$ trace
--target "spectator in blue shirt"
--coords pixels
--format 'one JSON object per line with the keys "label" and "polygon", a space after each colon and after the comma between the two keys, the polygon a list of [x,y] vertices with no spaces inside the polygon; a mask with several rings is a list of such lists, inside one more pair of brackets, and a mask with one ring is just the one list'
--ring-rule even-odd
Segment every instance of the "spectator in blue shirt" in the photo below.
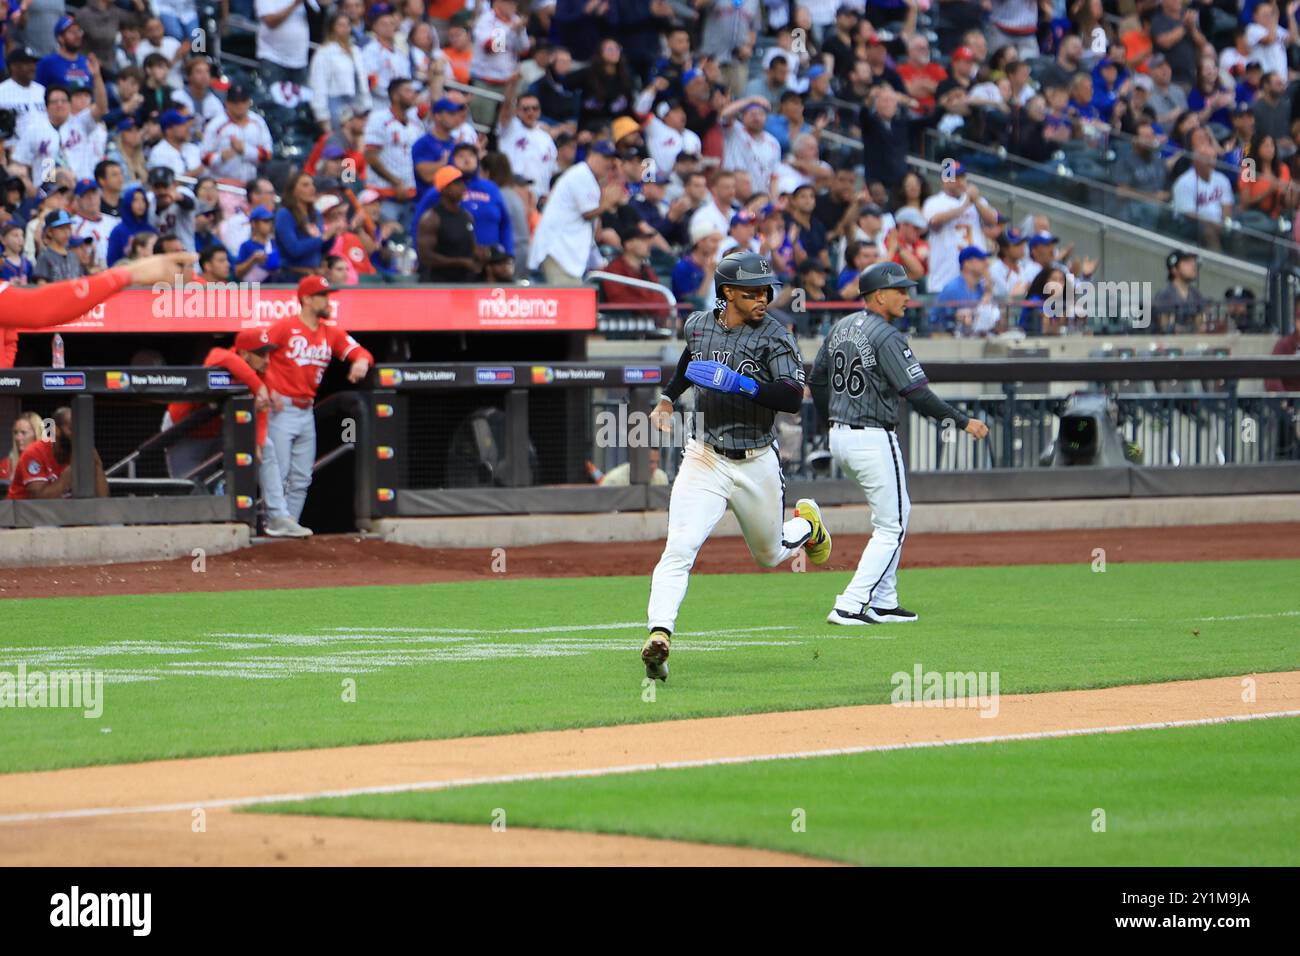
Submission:
{"label": "spectator in blue shirt", "polygon": [[56,39],[56,49],[38,62],[35,80],[47,89],[53,86],[71,87],[75,85],[89,87],[94,86],[88,59],[80,52],[84,36],[83,32],[72,16],[64,15],[57,20],[53,31]]}
{"label": "spectator in blue shirt", "polygon": [[295,282],[319,269],[323,255],[341,228],[338,224],[327,228],[320,213],[314,208],[317,197],[313,176],[300,172],[291,182],[282,206],[275,214],[275,240],[280,252],[282,281]]}
{"label": "spectator in blue shirt", "polygon": [[113,267],[127,254],[130,241],[133,236],[139,233],[156,231],[149,221],[149,198],[144,186],[134,183],[123,191],[120,203],[121,221],[110,233],[108,242],[106,267]]}
{"label": "spectator in blue shirt", "polygon": [[0,280],[17,285],[30,285],[33,277],[33,264],[23,253],[25,233],[23,223],[11,220],[0,229],[0,240],[3,244],[3,254],[0,258]]}
{"label": "spectator in blue shirt", "polygon": [[274,239],[273,213],[262,206],[257,206],[249,214],[251,237],[240,245],[235,258],[235,274],[240,281],[264,282],[277,272],[280,266],[279,255]]}
{"label": "spectator in blue shirt", "polygon": [[[451,154],[451,163],[462,172],[465,194],[460,203],[461,207],[473,217],[476,243],[483,246],[501,245],[513,258],[515,253],[512,221],[503,196],[495,183],[479,174],[477,147],[471,144],[461,143],[456,145]],[[418,223],[426,211],[438,202],[439,190],[430,187],[416,204],[412,221]]]}
{"label": "spectator in blue shirt", "polygon": [[717,260],[717,249],[722,237],[707,221],[695,221],[690,229],[691,251],[678,262],[671,275],[671,289],[679,303],[689,303],[696,308],[710,308],[713,302],[712,283]]}
{"label": "spectator in blue shirt", "polygon": [[778,111],[768,116],[766,124],[766,131],[773,135],[779,143],[783,154],[790,152],[793,140],[800,134],[813,132],[813,127],[804,121],[804,106],[802,97],[796,92],[788,90],[780,96]]}
{"label": "spectator in blue shirt", "polygon": [[432,186],[434,175],[438,168],[448,162],[456,142],[453,138],[453,133],[465,120],[465,105],[444,97],[435,103],[432,110],[433,122],[432,129],[412,145],[412,156],[415,172],[417,204]]}
{"label": "spectator in blue shirt", "polygon": [[[981,302],[989,288],[987,270],[989,254],[973,244],[962,249],[958,256],[959,274],[939,291],[931,317],[931,328],[947,331],[963,331],[954,328],[958,308],[974,310]],[[969,335],[972,330],[965,330]]]}

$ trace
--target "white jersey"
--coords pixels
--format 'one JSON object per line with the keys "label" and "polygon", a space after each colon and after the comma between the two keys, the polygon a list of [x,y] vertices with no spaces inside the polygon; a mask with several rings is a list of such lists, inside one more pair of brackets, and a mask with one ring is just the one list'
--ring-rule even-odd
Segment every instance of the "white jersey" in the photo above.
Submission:
{"label": "white jersey", "polygon": [[666,124],[657,117],[652,117],[644,130],[647,149],[658,170],[666,174],[671,173],[679,153],[684,152],[700,155],[702,146],[699,136],[689,129],[679,132]]}
{"label": "white jersey", "polygon": [[1175,212],[1208,221],[1221,222],[1224,215],[1224,204],[1233,204],[1234,196],[1231,184],[1225,175],[1213,170],[1209,181],[1201,180],[1193,167],[1189,167],[1172,185],[1171,200]]}
{"label": "white jersey", "polygon": [[1287,31],[1280,25],[1273,29],[1273,42],[1266,42],[1270,31],[1255,22],[1246,27],[1246,37],[1250,51],[1249,58],[1257,60],[1263,68],[1264,73],[1276,73],[1285,81],[1288,76],[1288,62],[1286,49]]}
{"label": "white jersey", "polygon": [[88,237],[92,239],[95,245],[97,262],[103,265],[107,265],[108,240],[111,233],[121,220],[117,217],[102,214],[97,220],[90,220],[78,215],[73,215],[72,235],[78,237]]}
{"label": "white jersey", "polygon": [[190,116],[195,117],[193,138],[200,139],[203,132],[212,121],[225,115],[225,109],[223,101],[209,90],[197,104],[190,93],[184,89],[171,93],[173,101],[184,106]]}
{"label": "white jersey", "polygon": [[411,65],[409,56],[404,49],[384,47],[377,39],[361,50],[361,60],[373,95],[381,101],[387,100],[389,84],[396,78],[411,79]]}
{"label": "white jersey", "polygon": [[30,168],[34,180],[40,182],[51,178],[53,169],[60,167],[72,169],[77,179],[92,179],[95,165],[104,157],[96,135],[99,125],[94,118],[90,109],[70,116],[57,130],[45,116],[33,116],[13,153],[14,160]]}
{"label": "white jersey", "polygon": [[[310,40],[309,24],[305,4],[295,3],[291,0],[255,0],[255,12],[258,22],[256,41],[256,57],[289,69],[300,69],[307,66]],[[283,12],[288,7],[291,11],[287,18],[274,28],[269,27],[261,18]]]}
{"label": "white jersey", "polygon": [[724,136],[724,169],[748,173],[754,190],[760,192],[768,192],[771,187],[771,177],[775,175],[782,158],[781,148],[777,139],[764,129],[754,137],[737,121],[727,126]]}
{"label": "white jersey", "polygon": [[11,78],[0,83],[0,109],[14,110],[16,116],[15,135],[7,141],[11,147],[21,139],[33,117],[45,116],[44,101],[45,89],[43,85],[34,81],[25,87],[18,84]]}
{"label": "white jersey", "polygon": [[171,169],[177,177],[188,175],[190,170],[201,169],[204,165],[200,148],[192,142],[182,143],[179,148],[164,140],[159,141],[148,153],[147,164],[149,168],[164,167]]}
{"label": "white jersey", "polygon": [[[978,211],[973,202],[956,218],[937,228],[931,225],[927,237],[930,251],[928,289],[932,292],[937,292],[945,287],[959,272],[958,255],[963,248],[971,245],[984,249],[984,239]],[[939,214],[952,211],[965,202],[965,197],[953,197],[941,192],[927,198],[922,208],[922,215],[929,221]]]}
{"label": "white jersey", "polygon": [[471,77],[504,84],[517,69],[520,56],[531,46],[522,17],[517,27],[512,30],[509,23],[501,21],[488,3],[475,21],[472,32],[473,46],[471,65]]}
{"label": "white jersey", "polygon": [[[400,118],[389,108],[371,113],[364,134],[365,149],[378,148],[380,162],[398,179],[402,187],[409,190],[415,187],[415,177],[412,156],[412,146],[423,134],[423,128],[413,110],[405,116]],[[367,164],[367,185],[380,190],[390,190],[395,187],[376,170],[374,164]]]}
{"label": "white jersey", "polygon": [[[202,159],[215,177],[243,182],[253,178],[257,173],[258,164],[270,158],[273,150],[273,140],[264,119],[257,113],[250,111],[244,125],[239,125],[223,112],[220,118],[209,124],[206,128],[201,149]],[[236,139],[240,140],[241,150],[227,160],[222,157],[223,150],[235,148],[232,141]]]}
{"label": "white jersey", "polygon": [[534,194],[539,197],[547,196],[557,162],[557,152],[553,138],[539,126],[528,128],[517,117],[513,117],[509,125],[503,128],[498,125],[498,141],[500,150],[509,160],[514,174],[532,180]]}
{"label": "white jersey", "polygon": [[585,215],[600,206],[601,188],[590,166],[584,161],[566,170],[558,179],[546,204],[529,248],[529,269],[539,269],[546,257],[551,256],[567,274],[579,277],[583,275],[594,246],[595,219],[586,219]]}
{"label": "white jersey", "polygon": [[995,298],[1011,298],[1011,290],[1019,286],[1027,286],[1034,274],[1026,268],[1027,264],[1033,265],[1032,261],[1026,256],[1009,265],[1000,257],[991,260],[989,268],[989,274]]}

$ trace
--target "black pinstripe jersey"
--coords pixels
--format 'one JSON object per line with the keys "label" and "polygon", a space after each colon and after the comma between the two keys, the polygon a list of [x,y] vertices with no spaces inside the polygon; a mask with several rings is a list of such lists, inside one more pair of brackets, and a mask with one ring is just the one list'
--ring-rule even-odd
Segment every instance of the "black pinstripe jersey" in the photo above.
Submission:
{"label": "black pinstripe jersey", "polygon": [[[759,382],[791,381],[802,391],[805,381],[803,363],[794,336],[776,319],[767,314],[759,323],[744,323],[737,328],[726,329],[712,310],[691,313],[685,323],[683,333],[692,359],[717,361]],[[709,444],[726,449],[743,449],[763,447],[772,444],[776,411],[757,404],[749,397],[696,387],[695,400],[704,434],[694,436]]]}
{"label": "black pinstripe jersey", "polygon": [[815,359],[809,381],[814,385],[829,384],[829,416],[831,421],[857,426],[896,427],[899,396],[928,382],[924,371],[909,346],[905,335],[876,313],[864,310],[841,318],[830,330]]}

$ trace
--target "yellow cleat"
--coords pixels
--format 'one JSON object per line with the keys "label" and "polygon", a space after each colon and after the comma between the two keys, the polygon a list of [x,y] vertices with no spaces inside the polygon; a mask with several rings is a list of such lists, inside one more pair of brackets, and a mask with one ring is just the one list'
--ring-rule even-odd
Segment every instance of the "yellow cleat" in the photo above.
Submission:
{"label": "yellow cleat", "polygon": [[670,651],[670,634],[662,629],[654,629],[650,634],[642,649],[642,658],[648,678],[667,682],[669,671],[667,661]]}
{"label": "yellow cleat", "polygon": [[830,558],[832,550],[832,538],[822,519],[818,505],[814,500],[805,498],[796,502],[795,517],[803,517],[811,524],[812,532],[804,547],[812,563],[819,565],[824,563]]}

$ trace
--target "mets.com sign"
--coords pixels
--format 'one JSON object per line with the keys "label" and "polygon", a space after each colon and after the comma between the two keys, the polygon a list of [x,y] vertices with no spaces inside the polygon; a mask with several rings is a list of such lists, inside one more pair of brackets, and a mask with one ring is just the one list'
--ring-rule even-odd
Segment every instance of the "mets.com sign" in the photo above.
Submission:
{"label": "mets.com sign", "polygon": [[[344,288],[331,296],[333,318],[350,332],[385,331],[576,331],[596,329],[596,300],[593,288],[491,287],[422,286],[395,288]],[[235,332],[243,328],[266,326],[300,312],[294,288],[260,286],[254,283],[207,283],[189,282],[123,291],[64,328],[71,331],[113,333],[204,332]]]}

